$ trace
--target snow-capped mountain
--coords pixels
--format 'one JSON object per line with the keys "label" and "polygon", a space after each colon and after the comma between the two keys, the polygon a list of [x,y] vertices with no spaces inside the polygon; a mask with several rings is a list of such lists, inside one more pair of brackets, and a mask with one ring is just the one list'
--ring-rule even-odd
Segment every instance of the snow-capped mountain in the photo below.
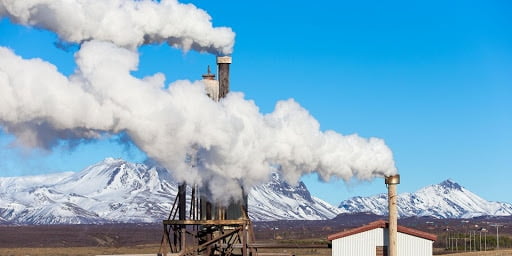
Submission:
{"label": "snow-capped mountain", "polygon": [[[0,224],[58,224],[137,222],[159,222],[167,217],[177,192],[177,185],[172,179],[168,171],[162,168],[127,162],[123,160],[108,158],[77,173],[69,172],[26,177],[18,177],[0,178]],[[254,187],[249,194],[249,214],[252,220],[313,220],[330,219],[341,213],[369,212],[379,215],[387,215],[387,197],[386,193],[370,197],[354,197],[344,201],[337,208],[313,196],[302,182],[294,186],[284,182],[276,171],[268,183]],[[467,218],[486,215],[497,216],[512,215],[512,204],[486,201],[453,181],[447,180],[439,184],[426,187],[414,193],[403,193],[398,196],[399,215],[403,217],[416,216],[431,216],[441,218]]]}
{"label": "snow-capped mountain", "polygon": [[[469,218],[488,215],[491,216],[505,216],[512,215],[512,204],[497,202],[491,202],[481,198],[452,180],[448,179],[438,184],[425,187],[413,193],[407,193],[399,194],[397,200],[399,217],[422,216],[430,216],[440,218]],[[354,197],[344,201],[339,206],[340,209],[350,212],[370,212],[379,215],[387,215],[387,195],[386,193],[368,197]]]}
{"label": "snow-capped mountain", "polygon": [[312,196],[303,182],[299,182],[297,186],[292,186],[281,179],[278,173],[273,173],[271,181],[265,184],[254,187],[249,194],[249,212],[251,219],[260,220],[292,219],[313,220],[330,219],[341,213],[340,210],[318,198]]}
{"label": "snow-capped mountain", "polygon": [[76,173],[71,172],[28,177],[0,178],[0,218],[15,223],[46,224],[65,223],[94,223],[117,222],[153,222],[157,216],[165,216],[171,207],[174,197],[177,193],[176,184],[171,181],[170,176],[166,170],[154,167],[150,168],[142,164],[137,164],[115,159],[107,159]]}
{"label": "snow-capped mountain", "polygon": [[[77,173],[70,172],[28,177],[22,177],[0,178],[0,223],[29,224],[45,224],[139,222],[159,222],[167,217],[177,192],[177,186],[166,169],[127,162],[122,160],[108,158]],[[270,183],[258,186],[249,193],[249,214],[253,220],[298,219],[324,219],[336,216],[338,209],[316,198],[312,197],[303,183],[292,186],[283,181],[275,173]]]}

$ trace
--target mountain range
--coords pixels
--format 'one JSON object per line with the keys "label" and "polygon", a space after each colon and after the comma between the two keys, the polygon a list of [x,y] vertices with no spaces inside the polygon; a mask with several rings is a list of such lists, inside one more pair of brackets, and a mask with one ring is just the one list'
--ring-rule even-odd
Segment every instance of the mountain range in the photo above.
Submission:
{"label": "mountain range", "polygon": [[[166,169],[158,167],[129,162],[119,159],[108,158],[103,161],[93,165],[79,172],[70,172],[31,176],[0,178],[0,224],[65,224],[159,222],[167,217],[177,192],[177,184]],[[344,201],[337,207],[311,195],[304,183],[300,182],[296,185],[291,185],[285,182],[276,171],[267,183],[255,187],[248,193],[249,213],[252,220],[260,221],[267,220],[314,220],[331,219],[339,214],[365,212],[381,215],[387,215],[386,193],[370,197],[354,197]],[[399,213],[400,217],[419,216],[433,216],[439,218],[466,218],[487,215],[499,216],[512,215],[512,205],[507,203],[490,202],[483,199],[451,180],[446,180],[439,184],[425,187],[414,193],[403,193],[398,196]]]}
{"label": "mountain range", "polygon": [[[77,224],[100,223],[150,222],[159,222],[168,217],[173,202],[177,193],[177,184],[166,169],[155,167],[149,167],[143,164],[132,163],[119,159],[108,158],[103,161],[93,165],[78,173],[68,172],[35,176],[0,178],[0,223],[25,224]],[[289,219],[301,219],[316,220],[332,218],[338,214],[337,208],[311,195],[302,181],[294,187],[282,180],[278,174],[274,173],[270,182],[253,188],[248,196],[251,219],[258,220]]]}
{"label": "mountain range", "polygon": [[[499,202],[491,202],[484,199],[473,193],[452,180],[448,179],[438,184],[425,187],[413,193],[405,193],[399,194],[397,199],[398,213],[400,217],[427,216],[438,218],[471,218],[481,216],[507,216],[512,215],[512,204]],[[387,194],[380,194],[375,196],[365,197],[354,197],[342,202],[339,207],[342,211],[353,212],[368,212],[379,215],[387,215]]]}

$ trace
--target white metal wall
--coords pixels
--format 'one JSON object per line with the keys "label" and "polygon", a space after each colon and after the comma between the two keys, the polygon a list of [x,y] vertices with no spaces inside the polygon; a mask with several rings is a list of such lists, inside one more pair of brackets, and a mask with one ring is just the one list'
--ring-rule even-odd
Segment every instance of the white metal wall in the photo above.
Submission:
{"label": "white metal wall", "polygon": [[418,255],[419,256],[432,256],[433,241],[402,233],[398,232],[397,245],[398,246],[397,251],[398,256]]}
{"label": "white metal wall", "polygon": [[[383,228],[377,228],[372,230],[333,240],[332,243],[332,256],[376,256],[376,246],[388,246],[388,229],[384,230]],[[398,256],[432,256],[432,241],[398,232],[398,236],[397,245],[398,246],[397,250]]]}
{"label": "white metal wall", "polygon": [[350,255],[365,256],[375,256],[376,252],[376,246],[384,246],[384,232],[383,228],[377,228],[372,230],[333,240],[332,243],[332,256],[346,256]]}

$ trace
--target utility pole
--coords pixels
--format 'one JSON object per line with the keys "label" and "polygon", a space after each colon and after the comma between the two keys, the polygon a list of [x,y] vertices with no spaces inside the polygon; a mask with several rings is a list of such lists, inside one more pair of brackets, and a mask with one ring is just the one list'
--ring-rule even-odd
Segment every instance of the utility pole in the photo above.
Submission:
{"label": "utility pole", "polygon": [[455,237],[451,237],[450,240],[451,251],[457,251],[458,253],[458,240],[462,238]]}
{"label": "utility pole", "polygon": [[486,239],[487,241],[486,237],[487,231],[488,233],[487,229],[484,229],[484,251],[487,251]]}
{"label": "utility pole", "polygon": [[477,245],[476,240],[476,231],[473,231],[474,245],[474,251],[476,252],[477,251],[476,246]]}
{"label": "utility pole", "polygon": [[479,232],[479,251],[481,251],[482,240],[481,237],[482,239],[481,234],[481,229]]}
{"label": "utility pole", "polygon": [[469,251],[472,251],[472,244],[471,231],[469,231]]}
{"label": "utility pole", "polygon": [[449,231],[446,235],[446,243],[445,241],[446,245],[445,248],[448,249],[449,249],[450,245],[449,247]]}
{"label": "utility pole", "polygon": [[496,228],[496,249],[499,250],[499,227],[503,227],[503,225],[495,224],[489,226],[497,227]]}
{"label": "utility pole", "polygon": [[476,251],[476,231],[473,231],[473,236],[475,247],[475,253]]}

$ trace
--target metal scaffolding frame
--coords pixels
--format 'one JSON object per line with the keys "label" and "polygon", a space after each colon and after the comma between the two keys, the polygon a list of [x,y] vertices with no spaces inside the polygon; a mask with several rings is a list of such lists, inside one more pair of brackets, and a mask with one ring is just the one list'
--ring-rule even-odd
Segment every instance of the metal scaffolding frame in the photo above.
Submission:
{"label": "metal scaffolding frame", "polygon": [[205,255],[227,256],[236,255],[244,256],[251,255],[256,255],[256,249],[248,245],[255,242],[252,224],[247,214],[247,207],[240,204],[241,218],[237,219],[224,219],[226,207],[218,207],[219,214],[216,217],[221,219],[212,219],[211,212],[212,204],[208,201],[203,203],[207,206],[201,209],[201,201],[206,199],[197,196],[198,187],[194,186],[191,191],[189,215],[185,217],[186,209],[186,185],[182,184],[174,201],[171,211],[167,220],[163,220],[163,234],[159,254],[164,255],[170,254],[182,256]]}

